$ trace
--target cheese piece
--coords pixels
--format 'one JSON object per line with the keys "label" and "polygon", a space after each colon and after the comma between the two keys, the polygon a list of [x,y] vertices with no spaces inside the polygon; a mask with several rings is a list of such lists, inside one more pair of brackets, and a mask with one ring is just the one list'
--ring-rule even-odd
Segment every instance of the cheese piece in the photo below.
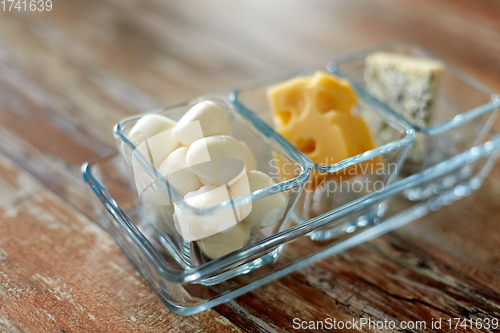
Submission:
{"label": "cheese piece", "polygon": [[[174,203],[175,214],[178,221],[179,232],[184,239],[190,241],[194,241],[211,236],[228,229],[240,222],[240,212],[239,207],[233,207],[229,205],[210,214],[199,214],[195,211],[185,210],[176,203]],[[198,209],[204,209],[216,206],[224,202],[231,200],[230,192],[226,186],[205,185],[198,190],[187,193],[184,199],[187,204],[192,207]]]}
{"label": "cheese piece", "polygon": [[[289,200],[288,193],[284,192],[280,192],[252,202],[248,204],[241,206],[240,210],[244,212],[241,217],[243,217],[245,222],[256,228],[260,229],[268,227],[274,224],[284,216]],[[234,198],[246,195],[253,192],[277,184],[266,174],[256,170],[252,170],[247,173],[247,177],[241,179],[229,188]]]}
{"label": "cheese piece", "polygon": [[[323,165],[330,165],[374,148],[373,141],[368,127],[362,118],[351,113],[353,108],[357,103],[357,98],[353,89],[347,81],[323,72],[317,72],[311,77],[298,77],[274,86],[268,90],[268,97],[277,132],[287,139],[315,163]],[[313,177],[316,182],[326,176],[314,172]]]}
{"label": "cheese piece", "polygon": [[255,159],[252,153],[244,143],[232,137],[223,135],[215,135],[198,140],[191,144],[187,152],[186,159],[187,164],[191,171],[197,175],[201,182],[205,185],[221,185],[226,184],[231,185],[243,176],[246,171],[257,169]]}
{"label": "cheese piece", "polygon": [[[435,97],[435,92],[439,75],[443,68],[442,62],[432,59],[416,58],[412,56],[386,52],[377,52],[366,57],[364,75],[368,92],[404,117],[416,126],[426,127],[430,125],[432,114],[432,108]],[[414,146],[407,158],[407,162],[422,163],[425,157],[425,137],[417,133]],[[395,138],[390,135],[384,132],[392,130],[384,129],[383,124],[379,121],[370,122],[370,126],[378,132],[378,137],[383,139],[385,144]]]}
{"label": "cheese piece", "polygon": [[128,138],[147,159],[157,167],[161,164],[165,157],[180,146],[180,143],[174,138],[173,133],[176,122],[164,116],[157,114],[149,114],[140,118],[132,128],[127,136]]}
{"label": "cheese piece", "polygon": [[[214,103],[209,101],[204,101],[193,106],[178,122],[174,130],[174,135],[176,139],[184,145],[189,145],[200,138],[216,135],[228,135],[228,121],[223,109]],[[193,126],[201,126],[201,133],[197,133]],[[199,122],[199,124],[195,124],[193,123]]]}
{"label": "cheese piece", "polygon": [[199,180],[197,176],[188,168],[186,161],[186,157],[188,149],[187,147],[180,147],[168,155],[164,160],[159,167],[159,171],[179,193],[183,198],[188,192],[195,191],[201,188],[203,184]]}
{"label": "cheese piece", "polygon": [[136,146],[157,134],[175,127],[177,123],[174,121],[164,116],[157,114],[148,114],[140,118],[132,128],[127,136],[130,141]]}
{"label": "cheese piece", "polygon": [[232,252],[248,244],[251,234],[251,226],[247,223],[238,223],[230,229],[224,231],[202,239],[196,242],[204,254],[210,259],[215,259]]}

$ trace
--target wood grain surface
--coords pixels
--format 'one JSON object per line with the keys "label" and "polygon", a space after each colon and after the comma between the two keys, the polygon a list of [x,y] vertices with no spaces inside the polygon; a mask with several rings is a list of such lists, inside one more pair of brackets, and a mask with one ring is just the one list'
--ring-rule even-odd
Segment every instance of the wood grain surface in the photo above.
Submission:
{"label": "wood grain surface", "polygon": [[[108,236],[96,223],[79,170],[82,162],[114,151],[113,124],[123,117],[159,106],[173,104],[210,92],[226,93],[236,87],[308,65],[323,65],[335,55],[394,37],[412,40],[426,46],[491,87],[500,92],[500,1],[443,0],[255,1],[79,0],[54,1],[51,12],[0,12],[0,332],[267,332],[293,331],[293,319],[309,320],[370,318],[374,320],[409,321],[456,318],[500,318],[500,162],[478,192],[387,235],[307,267],[224,304],[188,318],[169,313]],[[500,131],[500,119],[494,126]]]}

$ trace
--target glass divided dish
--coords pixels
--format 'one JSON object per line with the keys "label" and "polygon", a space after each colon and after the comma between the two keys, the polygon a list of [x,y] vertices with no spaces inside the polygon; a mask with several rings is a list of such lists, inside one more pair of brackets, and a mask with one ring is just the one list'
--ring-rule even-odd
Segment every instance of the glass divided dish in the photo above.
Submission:
{"label": "glass divided dish", "polygon": [[[436,112],[430,127],[420,127],[410,122],[366,91],[363,82],[363,57],[377,48],[336,59],[327,68],[339,76],[349,77],[358,97],[357,114],[376,120],[392,133],[388,142],[376,142],[375,149],[331,165],[317,165],[274,130],[265,90],[271,85],[299,75],[310,75],[314,70],[303,70],[234,92],[228,99],[221,95],[207,95],[178,106],[153,111],[177,120],[193,105],[201,101],[210,100],[222,107],[229,120],[231,135],[246,143],[255,156],[259,170],[273,177],[277,184],[212,208],[196,209],[184,203],[179,195],[149,161],[127,138],[128,132],[141,115],[125,119],[116,126],[115,133],[120,153],[86,163],[82,167],[83,177],[89,188],[98,222],[110,235],[170,311],[183,315],[191,315],[225,302],[324,257],[329,256],[388,232],[469,194],[480,187],[500,153],[500,137],[490,129],[498,104],[498,96],[452,69],[448,82],[455,88],[440,88]],[[203,256],[194,242],[187,241],[177,232],[171,208],[143,199],[137,190],[132,164],[135,159],[156,196],[175,200],[188,215],[207,216],[234,205],[238,207],[267,198],[277,193],[287,192],[290,199],[282,220],[266,230],[253,230],[249,244],[223,256],[210,260]],[[379,179],[365,173],[347,180],[344,185],[352,188],[355,181],[381,181],[383,186],[373,191],[350,193],[338,186],[331,192],[312,191],[307,179],[316,174],[337,174],[375,159],[383,160],[385,166],[392,165]],[[425,138],[428,159],[418,167],[408,164],[407,155],[413,148],[415,134]],[[295,172],[293,178],[284,180],[275,174],[275,166],[270,160],[286,161]],[[390,44],[412,52],[423,53],[419,47]],[[476,89],[478,93],[469,99],[463,92],[471,94]],[[452,89],[462,89],[459,95],[453,93]]]}
{"label": "glass divided dish", "polygon": [[[437,75],[434,92],[429,110],[430,114],[425,122],[419,117],[407,120],[411,127],[415,128],[415,144],[403,166],[400,175],[403,177],[419,172],[460,153],[474,146],[483,140],[490,130],[496,118],[500,104],[500,98],[492,90],[450,65],[427,49],[412,43],[397,41],[391,41],[386,43],[378,45],[337,57],[327,65],[329,71],[339,76],[348,78],[355,86],[359,94],[363,96],[374,105],[388,103],[387,107],[392,108],[398,113],[405,112],[399,104],[389,96],[384,96],[373,84],[374,79],[369,77],[367,73],[367,57],[378,52],[385,52],[418,58],[438,61],[441,69]],[[404,192],[409,200],[423,200],[441,191],[451,188],[456,184],[471,177],[474,172],[474,165],[468,163],[454,174],[417,187],[411,188]],[[380,136],[378,142],[383,143],[387,140]],[[380,127],[377,122],[370,122],[376,127]]]}

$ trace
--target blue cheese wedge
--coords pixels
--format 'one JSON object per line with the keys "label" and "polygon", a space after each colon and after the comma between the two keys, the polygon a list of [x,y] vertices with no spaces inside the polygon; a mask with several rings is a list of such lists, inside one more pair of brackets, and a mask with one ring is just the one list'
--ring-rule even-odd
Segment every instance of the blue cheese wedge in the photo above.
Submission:
{"label": "blue cheese wedge", "polygon": [[[411,56],[386,52],[377,52],[366,57],[365,62],[364,78],[368,92],[400,114],[415,125],[423,127],[429,126],[432,118],[432,108],[435,96],[438,77],[443,68],[442,62],[433,59],[417,58]],[[425,155],[425,137],[417,133],[414,148],[410,151],[407,161],[415,163],[423,163]],[[374,133],[378,133],[386,141],[387,137],[381,124],[372,124],[379,127]]]}

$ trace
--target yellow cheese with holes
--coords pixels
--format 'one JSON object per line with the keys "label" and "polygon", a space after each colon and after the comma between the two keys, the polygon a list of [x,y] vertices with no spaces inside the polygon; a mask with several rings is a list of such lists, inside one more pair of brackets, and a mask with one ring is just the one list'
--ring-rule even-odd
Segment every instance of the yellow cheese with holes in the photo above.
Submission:
{"label": "yellow cheese with holes", "polygon": [[[277,132],[289,141],[306,155],[310,159],[317,164],[330,165],[374,148],[372,136],[364,119],[352,113],[352,109],[357,103],[357,97],[349,82],[327,73],[317,72],[311,77],[298,77],[271,87],[268,91],[268,97]],[[314,177],[321,177],[315,173]]]}

